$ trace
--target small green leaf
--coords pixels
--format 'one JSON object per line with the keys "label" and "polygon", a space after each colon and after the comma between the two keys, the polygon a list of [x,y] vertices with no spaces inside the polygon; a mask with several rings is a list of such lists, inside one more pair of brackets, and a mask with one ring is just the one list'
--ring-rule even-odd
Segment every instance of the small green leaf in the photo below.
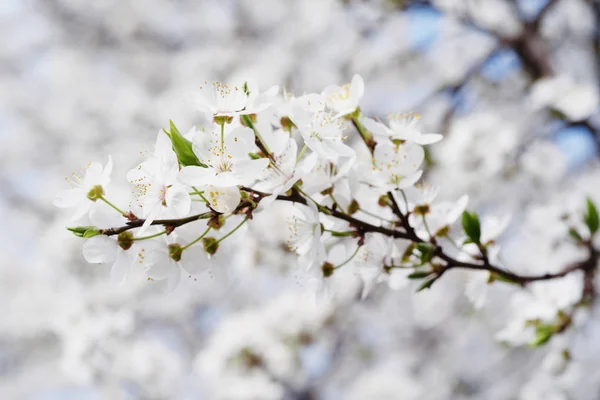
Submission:
{"label": "small green leaf", "polygon": [[462,221],[461,219],[463,229],[466,234],[472,241],[472,242],[477,244],[480,243],[481,235],[481,231],[480,222],[476,213],[469,213],[468,211],[464,211],[462,215]]}
{"label": "small green leaf", "polygon": [[425,289],[429,289],[438,278],[438,276],[434,276],[433,278],[427,280],[419,286],[416,292],[419,292]]}
{"label": "small green leaf", "polygon": [[598,230],[600,226],[600,219],[597,208],[593,202],[588,196],[587,201],[587,210],[584,216],[584,221],[588,227],[590,231],[591,235],[594,235]]}
{"label": "small green leaf", "polygon": [[422,279],[427,277],[432,274],[432,271],[415,271],[407,276],[408,279]]}
{"label": "small green leaf", "polygon": [[569,236],[577,242],[579,242],[583,241],[583,239],[579,233],[573,228],[571,226],[568,231]]}
{"label": "small green leaf", "polygon": [[170,137],[171,141],[173,150],[176,154],[180,164],[184,166],[198,166],[206,168],[207,166],[199,161],[199,160],[193,151],[192,142],[186,139],[178,130],[173,122],[174,121],[170,121],[170,130],[168,133],[165,129],[164,132]]}
{"label": "small green leaf", "polygon": [[555,332],[555,326],[550,324],[540,324],[536,326],[536,333],[535,337],[533,341],[529,343],[529,347],[538,347],[543,345],[548,342]]}
{"label": "small green leaf", "polygon": [[428,243],[416,243],[415,245],[416,249],[420,252],[420,259],[422,264],[424,264],[428,262],[433,258],[434,254],[434,246]]}
{"label": "small green leaf", "polygon": [[84,237],[85,233],[89,230],[95,229],[95,227],[93,226],[82,226],[78,227],[67,227],[66,229],[72,232],[75,236],[80,237]]}
{"label": "small green leaf", "polygon": [[86,230],[84,234],[83,235],[84,238],[90,238],[95,236],[100,235],[100,231],[98,229],[94,228],[89,228],[91,229]]}

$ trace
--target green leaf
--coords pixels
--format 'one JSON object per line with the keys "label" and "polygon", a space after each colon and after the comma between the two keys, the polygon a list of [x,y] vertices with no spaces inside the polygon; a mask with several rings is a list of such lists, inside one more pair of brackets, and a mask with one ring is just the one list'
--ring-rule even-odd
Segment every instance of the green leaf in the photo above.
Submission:
{"label": "green leaf", "polygon": [[533,341],[529,343],[529,347],[538,347],[543,345],[548,342],[553,335],[556,331],[554,325],[546,324],[540,324],[536,326],[536,333],[535,337]]}
{"label": "green leaf", "polygon": [[579,242],[583,241],[583,239],[579,233],[573,228],[571,226],[568,231],[569,236],[577,242]]}
{"label": "green leaf", "polygon": [[432,274],[432,271],[415,271],[407,276],[408,279],[422,279],[427,277]]}
{"label": "green leaf", "polygon": [[438,278],[438,276],[436,276],[432,278],[428,280],[427,280],[419,286],[416,292],[419,292],[425,289],[429,289]]}
{"label": "green leaf", "polygon": [[84,234],[83,235],[84,238],[90,238],[95,236],[100,235],[100,231],[98,229],[94,228],[89,228],[91,229],[86,230]]}
{"label": "green leaf", "polygon": [[600,219],[596,205],[592,201],[588,196],[587,201],[587,210],[584,216],[584,221],[588,227],[590,231],[591,235],[594,235],[598,230],[600,226]]}
{"label": "green leaf", "polygon": [[416,242],[415,247],[420,253],[420,259],[422,264],[424,264],[428,262],[433,258],[434,254],[434,246],[428,243],[417,243]]}
{"label": "green leaf", "polygon": [[82,226],[78,227],[67,227],[66,229],[72,232],[75,236],[80,237],[84,237],[85,233],[90,230],[95,229],[95,227],[93,226]]}
{"label": "green leaf", "polygon": [[165,133],[170,137],[172,145],[173,151],[176,153],[179,163],[184,166],[198,166],[206,168],[207,166],[199,161],[199,160],[193,151],[192,142],[186,139],[178,130],[173,122],[174,121],[170,121],[170,130],[168,133],[165,129]]}
{"label": "green leaf", "polygon": [[462,226],[464,231],[468,237],[474,243],[479,244],[481,237],[481,231],[480,222],[476,213],[469,213],[468,211],[464,211],[462,215]]}

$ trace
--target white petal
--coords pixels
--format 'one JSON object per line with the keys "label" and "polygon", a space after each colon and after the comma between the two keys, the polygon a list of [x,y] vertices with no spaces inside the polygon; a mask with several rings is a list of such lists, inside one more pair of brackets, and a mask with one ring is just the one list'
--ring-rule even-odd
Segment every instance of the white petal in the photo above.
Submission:
{"label": "white petal", "polygon": [[359,121],[363,124],[365,129],[367,129],[371,133],[375,135],[386,136],[390,136],[393,132],[382,123],[370,118],[364,117]]}
{"label": "white petal", "polygon": [[216,171],[212,168],[205,168],[197,166],[187,166],[182,169],[179,173],[178,180],[183,183],[192,186],[203,186],[208,185],[214,183],[216,175]]}
{"label": "white petal", "polygon": [[190,211],[191,205],[191,200],[190,196],[188,192],[184,186],[179,184],[175,184],[167,190],[165,198],[166,203],[169,210],[177,217],[184,217],[188,215]]}
{"label": "white petal", "polygon": [[86,189],[90,189],[94,186],[102,184],[102,168],[101,164],[97,162],[92,162],[89,166],[86,171],[84,181],[84,186]]}
{"label": "white petal", "polygon": [[103,235],[98,235],[86,240],[83,245],[83,255],[87,262],[92,263],[108,263],[113,262],[116,258],[118,246],[116,240]]}
{"label": "white petal", "polygon": [[353,76],[350,86],[350,93],[351,97],[354,101],[358,103],[359,100],[363,97],[364,93],[364,88],[365,88],[363,79],[359,74],[358,76],[357,74]]}
{"label": "white petal", "polygon": [[136,259],[136,255],[133,247],[127,250],[119,249],[118,248],[116,260],[111,269],[110,275],[111,281],[121,286],[126,280]]}
{"label": "white petal", "polygon": [[435,143],[440,141],[443,139],[443,135],[439,134],[432,133],[430,134],[423,134],[419,135],[417,140],[415,140],[415,142],[421,145],[426,145]]}
{"label": "white petal", "polygon": [[59,193],[53,203],[55,207],[63,208],[67,208],[78,207],[83,201],[88,202],[87,195],[85,189],[77,188],[72,188]]}
{"label": "white petal", "polygon": [[102,178],[101,185],[105,187],[109,185],[110,181],[110,176],[112,172],[113,168],[113,162],[112,157],[110,154],[108,157],[108,161],[102,173]]}

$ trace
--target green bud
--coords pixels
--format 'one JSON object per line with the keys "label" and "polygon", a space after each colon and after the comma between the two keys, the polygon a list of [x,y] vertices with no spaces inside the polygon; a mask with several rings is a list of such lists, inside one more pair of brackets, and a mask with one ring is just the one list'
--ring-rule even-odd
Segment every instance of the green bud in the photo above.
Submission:
{"label": "green bud", "polygon": [[73,233],[75,236],[80,237],[84,237],[84,236],[87,231],[97,229],[93,226],[80,226],[78,227],[67,227],[66,229]]}
{"label": "green bud", "polygon": [[170,121],[170,131],[162,130],[171,138],[172,148],[177,156],[179,163],[184,166],[196,166],[207,167],[206,165],[201,163],[195,154],[192,147],[192,142],[185,138],[178,130],[172,121]]}
{"label": "green bud", "polygon": [[388,203],[388,197],[387,195],[383,195],[379,197],[378,201],[378,205],[381,207],[387,207]]}
{"label": "green bud", "polygon": [[474,243],[479,244],[481,236],[481,230],[480,223],[478,217],[475,212],[469,213],[468,211],[464,211],[462,215],[462,226],[464,231],[470,240]]}
{"label": "green bud", "polygon": [[600,227],[600,219],[597,208],[593,202],[588,196],[587,201],[587,210],[584,216],[584,222],[588,227],[592,236],[597,232]]}
{"label": "green bud", "polygon": [[96,185],[88,192],[87,196],[90,200],[95,202],[103,196],[105,192],[104,191],[103,187],[100,185]]}
{"label": "green bud", "polygon": [[134,239],[134,234],[129,231],[124,231],[119,234],[117,238],[117,242],[120,247],[124,250],[128,250],[133,245]]}
{"label": "green bud", "polygon": [[181,259],[183,251],[183,249],[180,244],[175,243],[173,244],[168,245],[169,255],[174,261],[179,262]]}
{"label": "green bud", "polygon": [[217,239],[213,237],[206,237],[208,238],[203,238],[203,243],[204,249],[208,254],[213,255],[217,252],[219,245],[219,243]]}

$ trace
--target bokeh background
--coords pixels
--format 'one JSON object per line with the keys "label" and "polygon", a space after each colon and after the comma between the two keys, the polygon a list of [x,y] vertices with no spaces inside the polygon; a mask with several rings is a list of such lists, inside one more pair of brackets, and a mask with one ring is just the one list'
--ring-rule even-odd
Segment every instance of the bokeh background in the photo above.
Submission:
{"label": "bokeh background", "polygon": [[[600,324],[592,307],[590,321],[576,333],[538,349],[501,345],[496,336],[510,318],[512,288],[495,288],[483,309],[476,309],[463,295],[468,274],[450,273],[430,291],[414,294],[414,287],[395,292],[380,286],[364,302],[351,295],[333,303],[310,303],[294,276],[295,258],[281,247],[286,238],[277,214],[255,225],[212,262],[228,270],[228,279],[185,280],[175,293],[166,295],[154,289],[138,274],[120,288],[108,281],[108,266],[87,265],[81,254],[81,242],[64,229],[69,216],[51,205],[56,192],[66,187],[64,178],[91,161],[115,160],[114,196],[129,194],[123,174],[139,162],[142,148],[150,148],[157,133],[172,118],[183,131],[202,121],[189,96],[205,80],[257,79],[263,89],[279,84],[299,94],[346,82],[356,73],[363,75],[367,90],[361,106],[366,114],[383,116],[390,112],[420,111],[427,131],[444,133],[445,139],[430,150],[426,181],[441,185],[443,198],[470,194],[469,208],[485,213],[514,215],[503,239],[505,260],[514,270],[535,266],[541,271],[561,260],[554,252],[561,211],[582,205],[586,195],[600,201],[599,143],[600,4],[587,0],[344,0],[3,0],[0,4],[0,208],[0,399],[515,399],[600,399]],[[556,359],[566,347],[571,351],[569,364]]]}

